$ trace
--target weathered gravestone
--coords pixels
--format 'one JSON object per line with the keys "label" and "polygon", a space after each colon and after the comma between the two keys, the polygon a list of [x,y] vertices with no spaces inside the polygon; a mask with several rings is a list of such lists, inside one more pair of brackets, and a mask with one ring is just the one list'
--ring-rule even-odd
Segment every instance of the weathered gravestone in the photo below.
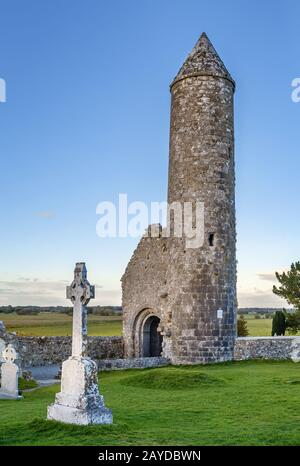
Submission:
{"label": "weathered gravestone", "polygon": [[0,399],[19,399],[23,397],[19,396],[18,383],[19,369],[15,362],[18,356],[13,345],[10,344],[3,350],[2,355],[4,362],[1,366],[1,380]]}
{"label": "weathered gravestone", "polygon": [[298,363],[300,362],[300,337],[295,337],[292,343],[291,348],[291,354],[290,356],[293,362]]}
{"label": "weathered gravestone", "polygon": [[6,346],[6,345],[5,341],[1,338],[0,339],[0,364],[4,362],[5,362],[3,356],[3,352]]}
{"label": "weathered gravestone", "polygon": [[94,286],[91,286],[87,280],[87,271],[84,263],[77,263],[74,272],[74,279],[71,285],[67,287],[67,297],[73,304],[73,322],[72,345],[72,354],[70,358],[63,362],[62,367],[61,388],[61,392],[56,395],[55,403],[48,407],[48,419],[60,421],[65,423],[86,425],[91,424],[108,424],[112,423],[112,414],[110,410],[105,407],[103,397],[99,393],[98,387],[97,364],[86,355],[87,341],[87,311],[86,306],[90,299],[94,297]]}

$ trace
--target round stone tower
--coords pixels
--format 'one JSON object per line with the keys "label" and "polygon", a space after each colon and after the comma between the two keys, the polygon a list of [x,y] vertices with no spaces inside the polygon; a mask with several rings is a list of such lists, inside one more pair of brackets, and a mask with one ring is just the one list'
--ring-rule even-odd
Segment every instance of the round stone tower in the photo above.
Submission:
{"label": "round stone tower", "polygon": [[[171,114],[168,199],[171,214],[165,229],[158,228],[158,235],[142,238],[128,265],[122,279],[124,321],[123,326],[125,357],[165,356],[175,364],[209,363],[232,359],[236,334],[236,259],[234,150],[233,106],[234,82],[206,35],[202,35],[171,85]],[[184,219],[184,234],[178,234],[178,218]],[[191,217],[191,210],[185,210],[186,206],[193,207],[195,212]],[[190,238],[191,233],[196,235],[195,241]],[[189,216],[192,222],[187,222]]]}
{"label": "round stone tower", "polygon": [[182,250],[179,258],[178,250],[179,242],[172,242],[170,249],[171,260],[177,270],[175,274],[179,293],[172,312],[172,362],[212,362],[232,359],[234,342],[236,335],[236,256],[234,148],[233,99],[235,83],[204,32],[171,85],[171,113],[168,203],[185,202],[202,203],[204,210],[204,227],[203,244],[195,248],[187,248],[185,242],[181,243]]}

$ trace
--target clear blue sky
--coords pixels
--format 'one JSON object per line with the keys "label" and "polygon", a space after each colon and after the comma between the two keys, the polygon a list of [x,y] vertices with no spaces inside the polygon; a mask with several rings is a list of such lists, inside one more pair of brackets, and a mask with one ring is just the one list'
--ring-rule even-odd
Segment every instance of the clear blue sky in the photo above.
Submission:
{"label": "clear blue sky", "polygon": [[206,32],[237,83],[235,103],[239,296],[240,305],[281,305],[271,292],[273,272],[287,267],[299,257],[300,246],[299,183],[300,164],[299,147],[300,104],[291,101],[291,81],[300,75],[299,44],[300,5],[298,1],[274,1],[126,0],[80,0],[12,0],[0,2],[0,76],[7,82],[7,103],[0,103],[1,205],[0,252],[0,304],[65,304],[64,287],[72,278],[74,262],[87,261],[90,280],[98,285],[96,302],[102,304],[120,304],[120,277],[137,242],[133,239],[99,239],[96,234],[96,204],[104,200],[116,201],[119,193],[128,193],[129,201],[166,200],[170,101],[169,85],[202,31]]}

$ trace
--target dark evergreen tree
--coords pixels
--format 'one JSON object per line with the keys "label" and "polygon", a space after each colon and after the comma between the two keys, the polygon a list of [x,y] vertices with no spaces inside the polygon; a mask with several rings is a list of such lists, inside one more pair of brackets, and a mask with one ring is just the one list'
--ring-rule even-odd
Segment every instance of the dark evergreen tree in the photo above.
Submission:
{"label": "dark evergreen tree", "polygon": [[272,321],[272,336],[276,335],[277,336],[283,335],[285,334],[286,326],[286,317],[284,312],[282,311],[276,311]]}
{"label": "dark evergreen tree", "polygon": [[290,270],[281,274],[276,271],[276,277],[280,284],[280,286],[273,286],[273,290],[274,294],[283,298],[291,305],[294,307],[295,311],[293,314],[286,314],[285,328],[289,332],[287,333],[296,334],[300,328],[300,262],[298,261],[292,264]]}
{"label": "dark evergreen tree", "polygon": [[299,261],[292,264],[290,270],[281,274],[277,272],[275,273],[276,277],[280,284],[280,287],[273,286],[273,293],[285,299],[291,305],[296,309],[300,311],[300,263]]}

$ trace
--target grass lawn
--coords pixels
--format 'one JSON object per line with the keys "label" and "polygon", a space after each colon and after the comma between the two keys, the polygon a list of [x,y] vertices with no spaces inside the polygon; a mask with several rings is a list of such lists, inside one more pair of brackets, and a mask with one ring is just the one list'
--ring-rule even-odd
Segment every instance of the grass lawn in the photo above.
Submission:
{"label": "grass lawn", "polygon": [[45,420],[47,405],[52,402],[59,385],[39,389],[24,394],[24,399],[17,401],[0,400],[0,445],[182,445],[300,445],[300,365],[289,362],[244,361],[206,366],[165,367],[154,369],[105,372],[100,374],[102,391],[105,396],[106,404],[113,410],[114,422],[113,426],[92,426],[84,427],[67,425]]}
{"label": "grass lawn", "polygon": [[[271,336],[272,326],[272,318],[264,319],[266,318],[256,319],[255,319],[253,315],[246,315],[245,318],[247,322],[248,332],[249,330],[249,336]],[[300,335],[299,331],[296,335]]]}
{"label": "grass lawn", "polygon": [[[0,318],[4,323],[8,332],[15,332],[20,335],[45,336],[68,336],[72,335],[72,317],[65,314],[53,313],[41,313],[37,315],[32,315],[22,316],[15,313],[7,314],[1,313]],[[100,316],[88,315],[88,334],[91,336],[117,336],[122,334],[122,317],[114,316]]]}
{"label": "grass lawn", "polygon": [[249,336],[271,336],[272,324],[272,318],[268,319],[263,318],[259,319],[254,319],[254,316],[249,315],[247,316],[246,314],[245,318],[247,322],[248,332],[249,330]]}
{"label": "grass lawn", "polygon": [[[20,316],[14,313],[8,314],[0,313],[0,320],[3,320],[8,331],[15,332],[20,335],[45,336],[64,336],[71,335],[72,321],[72,317],[64,314],[52,313],[41,313],[37,315]],[[92,336],[117,336],[122,334],[122,317],[118,316],[100,316],[88,315],[88,334]],[[254,319],[254,315],[245,315],[249,332],[249,336],[271,336],[272,319]]]}

